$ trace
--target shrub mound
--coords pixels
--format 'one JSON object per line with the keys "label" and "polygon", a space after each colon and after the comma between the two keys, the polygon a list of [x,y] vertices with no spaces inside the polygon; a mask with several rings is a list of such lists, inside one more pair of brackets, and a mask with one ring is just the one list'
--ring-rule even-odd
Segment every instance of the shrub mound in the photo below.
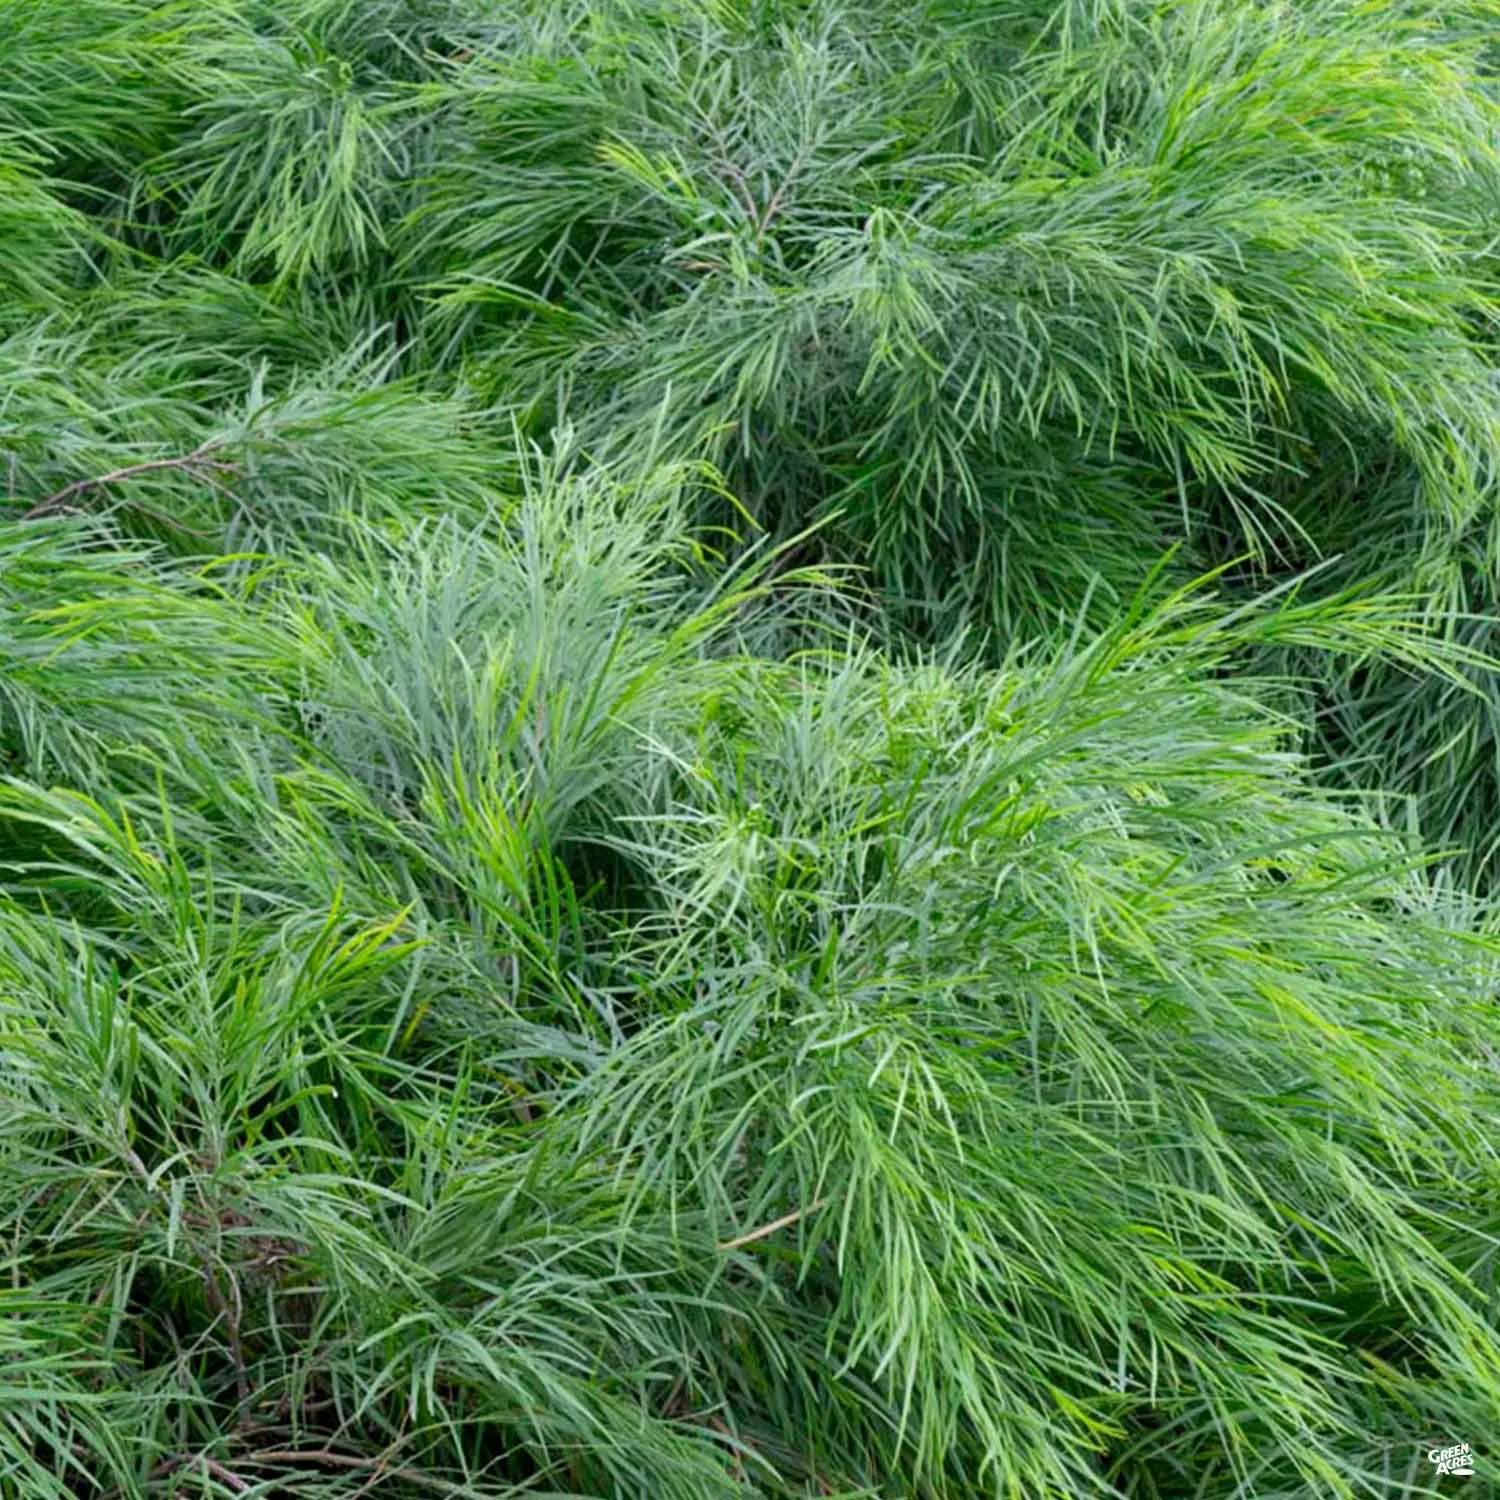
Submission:
{"label": "shrub mound", "polygon": [[1497,134],[1493,2],[1244,4],[1244,0],[869,0],[0,0],[0,1368],[0,1496],[29,1500],[821,1497],[1268,1500],[1447,1493],[1426,1454],[1467,1442],[1481,1471],[1500,1408],[1496,857]]}

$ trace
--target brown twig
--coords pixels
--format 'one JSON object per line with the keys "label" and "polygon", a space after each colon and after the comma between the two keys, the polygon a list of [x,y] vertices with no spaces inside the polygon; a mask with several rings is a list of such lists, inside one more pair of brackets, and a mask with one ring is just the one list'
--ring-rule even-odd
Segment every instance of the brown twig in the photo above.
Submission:
{"label": "brown twig", "polygon": [[240,1331],[240,1296],[238,1284],[231,1271],[228,1278],[232,1298],[226,1298],[219,1286],[216,1270],[205,1265],[201,1273],[207,1289],[210,1307],[224,1322],[231,1358],[235,1368],[238,1407],[236,1427],[242,1430],[248,1426],[251,1394],[247,1363],[244,1354]]}
{"label": "brown twig", "polygon": [[818,1200],[810,1206],[796,1210],[773,1221],[718,1245],[718,1251],[726,1252],[767,1237],[781,1229],[790,1226],[807,1215],[819,1211],[825,1204],[826,1200]]}
{"label": "brown twig", "polygon": [[163,1461],[152,1470],[152,1478],[164,1477],[179,1470],[199,1465],[212,1477],[217,1479],[236,1493],[247,1493],[251,1488],[250,1483],[218,1461],[205,1454],[175,1456]]}
{"label": "brown twig", "polygon": [[756,240],[762,239],[780,210],[785,194],[803,165],[807,152],[805,147],[798,151],[781,182],[775,190],[756,224]]}
{"label": "brown twig", "polygon": [[248,1492],[251,1487],[248,1482],[214,1459],[203,1455],[201,1462],[206,1471],[237,1493]]}
{"label": "brown twig", "polygon": [[350,1496],[350,1500],[359,1500],[363,1496],[373,1491],[387,1476],[391,1471],[382,1463],[377,1463],[372,1469],[369,1476]]}
{"label": "brown twig", "polygon": [[[310,1465],[350,1469],[367,1469],[381,1466],[386,1460],[382,1457],[373,1458],[355,1455],[341,1454],[329,1449],[268,1449],[247,1454],[249,1461],[259,1464],[279,1466]],[[413,1471],[385,1470],[396,1475],[409,1474]]]}
{"label": "brown twig", "polygon": [[341,1454],[329,1449],[270,1449],[248,1454],[240,1461],[269,1466],[290,1467],[300,1465],[312,1465],[356,1471],[373,1470],[381,1477],[403,1480],[457,1496],[467,1496],[470,1492],[458,1485],[408,1467],[389,1467],[387,1456],[369,1457]]}
{"label": "brown twig", "polygon": [[740,207],[744,209],[747,218],[753,226],[758,224],[759,216],[755,199],[750,190],[743,171],[735,164],[727,158],[721,163],[727,171],[737,192]]}
{"label": "brown twig", "polygon": [[[716,1415],[710,1414],[707,1420],[710,1427],[726,1439],[733,1448],[743,1447],[749,1450],[750,1446],[741,1439]],[[743,1481],[745,1474],[744,1466],[737,1452],[731,1462],[731,1476],[737,1480]]]}
{"label": "brown twig", "polygon": [[146,461],[122,467],[105,474],[77,480],[37,502],[24,513],[25,519],[34,519],[70,508],[73,499],[91,489],[108,487],[150,473],[170,470],[207,477],[209,483],[221,487],[212,476],[219,473],[238,474],[238,466],[212,457],[224,444],[220,438],[205,443],[190,453]]}

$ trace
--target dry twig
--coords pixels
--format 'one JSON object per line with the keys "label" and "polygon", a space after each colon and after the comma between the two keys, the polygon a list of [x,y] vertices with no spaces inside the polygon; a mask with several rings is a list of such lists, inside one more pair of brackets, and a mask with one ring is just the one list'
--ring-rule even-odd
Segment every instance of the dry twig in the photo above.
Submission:
{"label": "dry twig", "polygon": [[805,1216],[821,1209],[827,1200],[819,1200],[808,1207],[796,1210],[775,1220],[727,1241],[720,1243],[717,1248],[722,1252],[728,1251],[765,1238],[783,1228],[795,1223]]}
{"label": "dry twig", "polygon": [[[214,439],[187,454],[151,460],[118,468],[108,473],[74,481],[37,502],[24,513],[25,519],[35,519],[72,508],[72,501],[91,489],[106,488],[152,472],[175,471],[205,477],[209,483],[222,488],[214,475],[239,473],[238,466],[213,457],[222,447],[222,439]],[[171,525],[186,531],[191,529],[155,511],[149,513]]]}

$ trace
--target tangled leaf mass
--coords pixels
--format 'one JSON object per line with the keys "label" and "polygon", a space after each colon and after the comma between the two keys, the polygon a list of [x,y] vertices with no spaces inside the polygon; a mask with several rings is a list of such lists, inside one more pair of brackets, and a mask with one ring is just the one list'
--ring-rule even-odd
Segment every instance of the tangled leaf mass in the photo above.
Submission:
{"label": "tangled leaf mass", "polygon": [[1470,1443],[1477,1476],[1500,1425],[1500,1057],[1495,1046],[1500,799],[1496,1],[1205,0],[0,0],[0,1496],[22,1500],[499,1500],[566,1495],[633,1500],[1290,1500],[1435,1494],[1431,1453]]}

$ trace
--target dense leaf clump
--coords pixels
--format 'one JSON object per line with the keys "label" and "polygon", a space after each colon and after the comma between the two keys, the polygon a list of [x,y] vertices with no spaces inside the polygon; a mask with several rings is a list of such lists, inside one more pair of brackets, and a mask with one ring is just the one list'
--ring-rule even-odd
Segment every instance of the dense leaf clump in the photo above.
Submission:
{"label": "dense leaf clump", "polygon": [[852,7],[834,0],[0,0],[0,1307],[0,1495],[36,1500],[829,1496],[1269,1500],[1435,1493],[1429,1450],[1500,1431],[1500,1075],[1492,1042],[1500,946],[1490,904],[1500,823],[1494,607],[1499,569],[1494,5],[1003,0]]}

